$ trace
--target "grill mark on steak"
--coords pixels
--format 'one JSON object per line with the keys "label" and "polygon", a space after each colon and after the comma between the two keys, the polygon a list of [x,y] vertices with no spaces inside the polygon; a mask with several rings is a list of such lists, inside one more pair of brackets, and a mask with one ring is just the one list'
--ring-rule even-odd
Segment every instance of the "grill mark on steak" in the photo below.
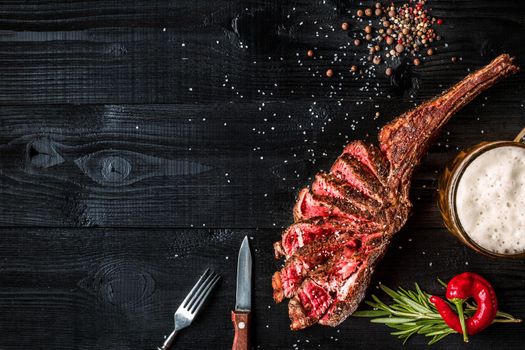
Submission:
{"label": "grill mark on steak", "polygon": [[325,237],[333,234],[359,230],[361,234],[368,234],[376,231],[370,229],[368,230],[359,225],[354,221],[341,221],[335,218],[315,218],[294,224],[287,228],[283,233],[280,241],[274,243],[275,255],[277,259],[282,256],[287,258],[296,252],[300,248]]}
{"label": "grill mark on steak", "polygon": [[335,198],[352,204],[361,210],[368,211],[373,214],[377,213],[381,208],[383,204],[376,200],[367,196],[345,181],[331,174],[323,173],[317,174],[313,183],[312,184],[312,192],[317,195],[322,196]]}
{"label": "grill mark on steak", "polygon": [[[311,269],[304,271],[306,277],[288,304],[292,330],[302,329],[316,323],[331,326],[337,326],[356,309],[364,297],[376,265],[385,253],[392,237],[406,222],[411,206],[408,196],[410,180],[413,170],[442,126],[456,112],[480,93],[501,79],[520,70],[505,53],[498,57],[485,67],[470,75],[440,96],[405,113],[382,128],[379,135],[380,151],[374,146],[368,146],[359,141],[350,143],[333,165],[331,172],[367,196],[381,203],[382,207],[379,214],[374,216],[372,210],[362,207],[362,202],[349,196],[340,199],[341,187],[329,186],[323,174],[322,183],[317,179],[312,194],[307,188],[300,192],[294,211],[295,225],[304,224],[303,219],[318,216],[323,218],[308,220],[308,225],[322,225],[331,220],[350,223],[356,237],[361,237],[361,247],[356,255],[348,258],[343,247],[333,253],[333,257]],[[297,250],[301,246],[299,233],[295,236],[285,229],[279,250],[287,257],[283,244],[285,235],[290,235],[290,250]],[[329,237],[337,232],[328,230],[321,234],[313,234],[304,247],[317,244],[322,237]],[[340,203],[351,204],[349,211]],[[369,233],[372,227],[377,233]],[[311,232],[316,231],[306,225]],[[343,271],[342,275],[333,271]],[[370,234],[359,235],[365,232]]]}
{"label": "grill mark on steak", "polygon": [[294,208],[294,218],[296,222],[306,220],[317,217],[337,217],[346,220],[361,222],[364,226],[380,227],[382,215],[380,213],[374,217],[368,210],[360,210],[352,204],[338,199],[312,194],[308,188],[304,188],[299,194],[298,199]]}
{"label": "grill mark on steak", "polygon": [[344,148],[343,153],[354,157],[367,167],[376,177],[382,184],[386,184],[389,172],[390,165],[384,155],[379,148],[371,144],[367,144],[361,140],[357,140],[350,143]]}
{"label": "grill mark on steak", "polygon": [[367,169],[363,167],[363,164],[356,158],[348,154],[343,154],[336,160],[331,169],[331,173],[345,181],[351,186],[352,186],[369,197],[374,199],[382,204],[385,203],[387,198],[385,189],[378,179]]}
{"label": "grill mark on steak", "polygon": [[[367,257],[371,256],[370,251],[378,250],[377,241],[383,241],[381,235],[377,234],[375,239],[369,240],[367,244],[346,245],[341,249],[329,260],[324,264],[313,270],[303,282],[297,292],[297,297],[295,301],[289,303],[289,312],[292,322],[292,329],[300,329],[295,327],[313,322],[318,322],[325,313],[330,309],[332,304],[347,295],[352,285],[351,281],[358,279],[358,272],[367,261]],[[313,284],[318,295],[326,296],[323,300],[323,310],[317,310],[313,314],[310,309],[302,303],[305,289],[309,289]]]}
{"label": "grill mark on steak", "polygon": [[361,242],[355,237],[353,231],[340,234],[334,235],[301,248],[291,257],[286,261],[285,265],[280,271],[275,273],[273,277],[275,286],[274,291],[274,301],[280,302],[283,296],[289,298],[293,296],[308,273],[317,269],[323,263],[333,257],[335,253],[342,249],[358,248]]}

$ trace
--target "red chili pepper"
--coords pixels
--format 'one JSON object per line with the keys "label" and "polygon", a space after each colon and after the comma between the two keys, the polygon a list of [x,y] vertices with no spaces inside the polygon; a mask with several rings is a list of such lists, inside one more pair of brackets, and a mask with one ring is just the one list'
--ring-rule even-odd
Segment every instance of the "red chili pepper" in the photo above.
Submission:
{"label": "red chili pepper", "polygon": [[[464,340],[468,341],[467,334],[472,335],[478,333],[490,325],[496,316],[498,305],[496,296],[493,288],[484,278],[474,273],[465,272],[452,278],[448,283],[446,294],[447,299],[455,304],[458,311],[458,315],[453,311],[447,302],[437,296],[433,296],[429,299],[436,307],[437,310],[448,326],[458,332],[464,334]],[[478,307],[474,315],[465,320],[463,314],[463,304],[470,296],[474,299]]]}

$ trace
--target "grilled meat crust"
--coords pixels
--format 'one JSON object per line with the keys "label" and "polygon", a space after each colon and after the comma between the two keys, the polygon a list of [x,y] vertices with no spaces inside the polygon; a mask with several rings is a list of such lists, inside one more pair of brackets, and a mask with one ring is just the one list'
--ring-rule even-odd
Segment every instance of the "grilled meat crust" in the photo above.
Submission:
{"label": "grilled meat crust", "polygon": [[[295,223],[283,232],[281,240],[274,244],[276,258],[284,257],[286,261],[284,268],[273,276],[272,285],[276,302],[282,301],[285,297],[290,298],[288,307],[292,330],[298,330],[317,323],[329,326],[337,326],[353,313],[365,296],[373,271],[386,252],[393,235],[400,230],[407,220],[412,205],[408,196],[412,172],[423,156],[432,140],[452,115],[482,92],[503,78],[519,70],[509,55],[504,54],[499,56],[486,66],[468,76],[440,96],[406,112],[382,128],[379,134],[379,148],[357,140],[348,144],[333,165],[329,173],[321,173],[317,175],[311,189],[305,188],[300,191],[294,210]],[[360,244],[347,243],[356,238]]]}

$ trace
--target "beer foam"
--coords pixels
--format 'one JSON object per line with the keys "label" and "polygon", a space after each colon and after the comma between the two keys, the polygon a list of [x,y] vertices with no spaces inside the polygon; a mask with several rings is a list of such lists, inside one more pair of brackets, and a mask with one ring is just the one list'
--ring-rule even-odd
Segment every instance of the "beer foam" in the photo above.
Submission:
{"label": "beer foam", "polygon": [[470,238],[481,247],[493,252],[505,254],[513,254],[525,252],[525,148],[512,146],[504,146],[491,149],[478,156],[468,165],[459,181],[456,192],[456,210],[461,225]]}

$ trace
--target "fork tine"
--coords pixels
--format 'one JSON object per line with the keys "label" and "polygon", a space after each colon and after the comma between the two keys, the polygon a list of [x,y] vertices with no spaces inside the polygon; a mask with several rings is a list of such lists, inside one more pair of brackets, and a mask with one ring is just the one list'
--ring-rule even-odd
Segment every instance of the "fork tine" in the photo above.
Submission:
{"label": "fork tine", "polygon": [[187,302],[194,294],[204,279],[206,275],[210,272],[210,270],[208,267],[187,295],[180,305],[182,306],[186,304]]}
{"label": "fork tine", "polygon": [[211,272],[198,287],[189,300],[184,306],[188,311],[194,304],[198,297],[202,294],[202,290],[208,285],[213,278],[215,274],[212,270]]}
{"label": "fork tine", "polygon": [[205,289],[200,297],[190,311],[192,314],[196,315],[200,310],[209,296],[213,289],[220,279],[220,275],[216,274],[215,275],[213,279]]}

